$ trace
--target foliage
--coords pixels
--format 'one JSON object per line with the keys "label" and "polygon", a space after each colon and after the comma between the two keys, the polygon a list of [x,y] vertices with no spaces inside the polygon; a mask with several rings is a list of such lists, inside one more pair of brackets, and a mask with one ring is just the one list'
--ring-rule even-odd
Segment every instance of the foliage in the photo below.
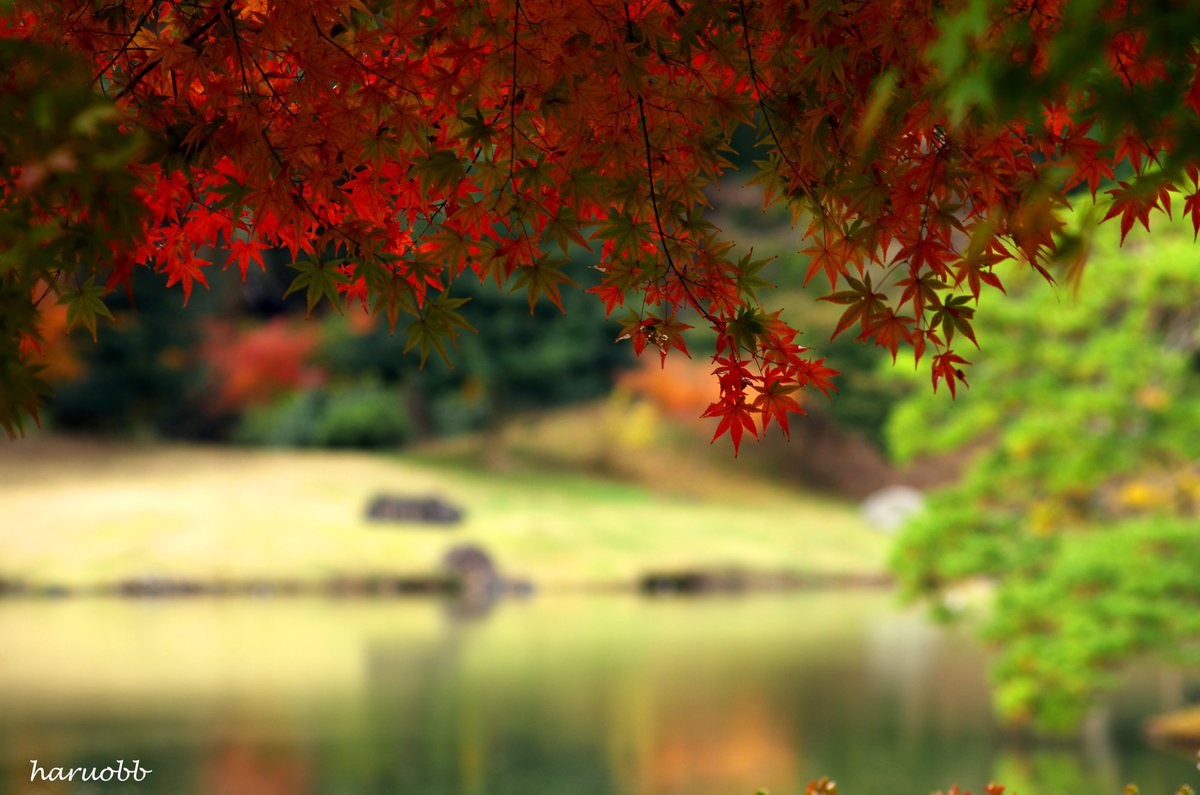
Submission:
{"label": "foliage", "polygon": [[[492,285],[465,284],[464,293],[474,299],[463,307],[463,317],[481,332],[459,339],[456,369],[435,358],[419,373],[416,359],[403,355],[406,339],[358,308],[309,322],[288,314],[292,307],[261,304],[258,284],[240,288],[223,273],[212,280],[212,291],[194,295],[188,313],[179,315],[179,296],[146,270],[135,272],[132,304],[123,293],[109,299],[117,322],[99,341],[64,339],[66,306],[43,314],[42,361],[57,390],[48,407],[51,424],[70,429],[149,433],[165,438],[236,438],[259,444],[323,446],[328,435],[311,425],[349,401],[363,404],[352,412],[362,421],[373,415],[383,423],[376,434],[366,429],[328,436],[331,446],[348,446],[356,434],[368,446],[392,445],[416,436],[437,435],[490,426],[508,414],[594,398],[609,390],[615,369],[627,364],[628,350],[611,344],[618,327],[605,319],[602,307],[579,292],[562,296],[567,314],[541,304],[530,317],[525,297],[501,293]],[[273,316],[264,323],[249,316],[256,312]]]}
{"label": "foliage", "polygon": [[313,389],[285,394],[273,403],[248,409],[235,432],[235,437],[244,442],[276,446],[351,447],[355,448],[396,447],[410,437],[410,425],[402,394],[396,390],[368,383]]}
{"label": "foliage", "polygon": [[461,294],[472,299],[461,308],[462,318],[480,333],[460,337],[454,352],[457,368],[435,357],[418,374],[416,361],[403,355],[409,341],[357,308],[310,325],[297,325],[282,317],[234,336],[210,336],[208,356],[221,384],[217,400],[221,406],[245,412],[234,436],[244,442],[282,446],[394,446],[415,437],[446,434],[491,426],[512,412],[542,408],[595,397],[609,390],[615,369],[625,363],[624,350],[610,344],[617,331],[597,303],[578,293],[562,295],[566,314],[540,303],[531,317],[526,297],[499,292],[492,284],[462,284]]}
{"label": "foliage", "polygon": [[[838,372],[838,392],[832,400],[804,400],[805,410],[811,412],[814,402],[845,432],[860,435],[881,451],[886,447],[884,428],[891,409],[914,385],[902,379],[890,377],[887,366],[893,363],[886,349],[842,333],[821,346],[827,364]],[[802,285],[808,263],[803,256],[781,254],[778,262],[780,266],[778,274],[771,277],[779,286],[777,293],[785,307],[782,317],[797,328],[821,329],[835,327],[842,310],[837,305],[820,300],[820,293],[814,284]]]}
{"label": "foliage", "polygon": [[584,294],[572,291],[561,296],[565,313],[542,302],[531,311],[526,297],[498,291],[493,284],[477,284],[467,279],[457,289],[462,296],[472,299],[461,308],[461,316],[479,333],[460,336],[453,352],[454,367],[435,357],[418,373],[415,361],[403,355],[407,342],[401,334],[393,334],[387,325],[356,314],[324,321],[320,363],[332,377],[347,380],[366,376],[406,389],[414,432],[424,435],[453,433],[493,425],[511,413],[555,406],[601,396],[611,387],[614,372],[629,362],[628,350],[612,345],[618,326],[605,319],[603,308]]}
{"label": "foliage", "polygon": [[231,323],[215,320],[209,324],[203,347],[203,354],[210,370],[213,384],[213,405],[217,410],[238,411],[250,406],[263,404],[291,390],[314,386],[324,379],[323,371],[311,364],[319,343],[316,327],[298,325],[281,316],[262,324],[237,327]]}
{"label": "foliage", "polygon": [[178,296],[151,273],[142,269],[133,274],[129,293],[116,293],[107,300],[114,320],[96,342],[62,339],[63,325],[43,331],[43,348],[66,347],[77,359],[76,366],[57,375],[53,395],[48,404],[50,423],[61,429],[159,435],[180,438],[206,437],[221,430],[210,408],[212,401],[207,389],[209,369],[197,350],[205,336],[203,325],[214,308],[200,305],[181,317]]}
{"label": "foliage", "polygon": [[[810,278],[825,281],[844,314],[836,325],[897,355],[902,345],[934,359],[934,379],[955,388],[966,360],[952,346],[973,340],[974,306],[986,288],[1001,288],[1001,265],[1040,269],[1079,242],[1059,237],[1055,213],[1077,185],[1095,192],[1119,176],[1106,217],[1118,219],[1123,232],[1169,206],[1173,185],[1190,172],[1183,212],[1200,224],[1197,177],[1200,88],[1195,41],[1196,8],[1183,0],[1149,5],[1117,0],[979,0],[948,2],[738,0],[607,0],[584,4],[521,0],[461,0],[399,4],[337,0],[310,3],[16,0],[0,22],[10,60],[5,93],[30,98],[75,91],[55,131],[77,129],[80,107],[122,114],[121,132],[148,142],[133,164],[112,174],[130,148],[112,122],[94,124],[70,140],[75,159],[54,159],[26,113],[5,116],[0,214],[49,234],[4,271],[4,426],[13,433],[21,410],[35,410],[41,388],[15,347],[32,332],[38,281],[71,306],[73,321],[91,329],[133,267],[149,267],[189,297],[213,266],[204,247],[221,245],[244,276],[269,245],[289,249],[297,272],[290,288],[309,305],[360,302],[389,319],[424,360],[463,335],[461,275],[506,282],[558,307],[572,276],[565,254],[571,243],[592,246],[603,280],[593,289],[636,348],[685,349],[682,332],[699,322],[715,331],[718,398],[705,411],[734,442],[799,409],[791,394],[809,385],[828,392],[832,373],[760,297],[759,261],[735,257],[705,217],[705,187],[729,167],[729,142],[740,126],[755,124],[764,151],[754,181],[801,222]],[[60,46],[81,54],[91,70],[36,68]],[[114,236],[129,240],[120,257],[108,254]]]}
{"label": "foliage", "polygon": [[[838,788],[837,783],[825,776],[820,779],[810,781],[805,788],[805,795],[837,795]],[[1002,795],[1007,788],[1003,785],[990,783],[983,788],[985,795]],[[1184,784],[1176,791],[1175,795],[1194,795],[1194,790],[1188,785]],[[969,791],[960,790],[957,785],[953,785],[945,795],[972,795]],[[1139,795],[1139,790],[1136,785],[1130,784],[1125,787],[1125,795]],[[771,795],[767,790],[758,790],[755,795]],[[940,790],[933,795],[944,795]]]}
{"label": "foliage", "polygon": [[888,433],[901,457],[974,445],[982,450],[956,487],[932,496],[927,511],[904,530],[893,562],[910,594],[946,597],[956,586],[978,576],[996,579],[997,597],[988,633],[1001,649],[995,668],[998,706],[1005,715],[1057,732],[1074,727],[1096,695],[1113,682],[1120,665],[1141,653],[1194,654],[1200,623],[1194,608],[1200,594],[1195,526],[1200,509],[1200,305],[1200,279],[1189,229],[1178,223],[1149,237],[1132,235],[1121,252],[1115,231],[1097,236],[1087,262],[1087,289],[1075,293],[1031,280],[1010,282],[1010,297],[981,315],[975,330],[988,352],[975,367],[973,387],[953,403],[927,391],[914,394],[895,411]]}
{"label": "foliage", "polygon": [[845,335],[831,341],[827,349],[828,361],[841,375],[837,398],[829,402],[828,409],[831,418],[846,432],[859,434],[880,451],[885,447],[885,427],[890,409],[909,391],[901,381],[881,375],[881,365],[885,356],[860,344],[855,344]]}
{"label": "foliage", "polygon": [[14,38],[11,22],[0,13],[0,424],[11,436],[23,429],[23,413],[37,419],[37,407],[50,389],[39,376],[39,317],[58,301],[68,305],[68,320],[95,335],[99,317],[113,318],[103,298],[113,283],[98,278],[100,267],[128,283],[130,261],[118,248],[139,224],[140,206],[132,197],[137,178],[124,167],[137,146],[137,137],[119,130],[120,111],[91,88],[91,72],[83,61],[51,43]]}
{"label": "foliage", "polygon": [[[772,260],[758,275],[772,285],[771,296],[783,310],[780,317],[794,328],[809,330],[809,340],[822,340],[821,329],[833,329],[843,311],[838,305],[820,300],[824,288],[819,282],[804,283],[812,259],[796,252],[790,214],[782,207],[763,209],[761,195],[757,190],[736,187],[732,179],[724,179],[715,202],[714,222],[741,252],[751,251]],[[883,427],[893,405],[912,384],[889,376],[882,362],[892,360],[886,349],[845,333],[820,344],[827,365],[838,372],[836,400],[807,395],[797,401],[809,415],[816,407],[831,418],[842,431],[860,436],[882,452],[885,445]],[[687,342],[697,360],[710,353],[711,343],[699,328],[688,335]],[[708,397],[691,415],[696,416],[719,396],[715,382],[697,389]],[[705,362],[694,361],[707,378],[712,367]]]}
{"label": "foliage", "polygon": [[[838,784],[826,776],[819,779],[810,781],[805,787],[805,795],[838,795]],[[990,783],[984,787],[984,795],[1003,795],[1006,787],[994,783]],[[955,784],[949,791],[949,795],[971,795],[970,791],[963,791]],[[755,795],[770,795],[767,790],[759,790]],[[933,795],[944,795],[940,791]]]}

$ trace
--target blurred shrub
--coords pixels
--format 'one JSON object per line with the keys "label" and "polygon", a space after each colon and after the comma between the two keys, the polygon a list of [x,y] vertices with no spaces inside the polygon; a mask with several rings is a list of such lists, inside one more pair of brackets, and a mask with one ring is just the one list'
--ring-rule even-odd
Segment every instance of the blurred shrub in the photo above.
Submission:
{"label": "blurred shrub", "polygon": [[321,394],[315,391],[303,391],[284,394],[271,403],[247,408],[233,430],[233,440],[247,444],[280,447],[297,447],[307,445],[324,402]]}
{"label": "blurred shrub", "polygon": [[[634,362],[628,345],[616,344],[617,325],[606,320],[602,303],[581,289],[563,289],[564,314],[543,298],[531,310],[527,297],[501,291],[492,283],[464,277],[454,287],[455,295],[471,299],[460,311],[477,332],[462,335],[448,365],[434,354],[421,370],[415,353],[403,353],[407,338],[399,330],[393,335],[384,318],[368,318],[357,312],[325,319],[319,361],[332,377],[341,380],[367,377],[405,390],[413,432],[420,436],[450,434],[489,426],[514,413],[573,403],[601,396],[610,389],[615,371]],[[582,266],[577,272],[589,274]]]}
{"label": "blurred shrub", "polygon": [[677,420],[698,422],[704,411],[720,397],[719,386],[711,372],[712,367],[709,362],[672,355],[664,362],[652,351],[648,351],[638,362],[636,368],[622,373],[617,382],[623,391],[648,401],[661,411]]}
{"label": "blurred shrub", "polygon": [[179,437],[226,438],[273,445],[380,446],[394,444],[417,435],[441,435],[487,427],[513,413],[590,399],[607,393],[616,370],[632,361],[628,345],[615,344],[616,326],[605,319],[601,302],[579,289],[563,290],[564,313],[543,299],[531,311],[527,300],[469,278],[461,280],[454,293],[472,299],[462,312],[479,333],[463,335],[449,366],[435,356],[421,369],[415,352],[405,353],[406,335],[389,331],[386,321],[354,310],[301,322],[286,302],[271,304],[263,298],[275,288],[273,264],[264,275],[253,271],[247,283],[213,274],[211,291],[196,290],[186,313],[179,313],[180,292],[163,287],[161,276],[142,270],[135,273],[133,301],[117,293],[108,298],[118,321],[101,330],[97,344],[77,333],[61,351],[61,333],[48,326],[44,359],[58,361],[57,374],[63,381],[51,409],[52,422],[69,429]]}
{"label": "blurred shrub", "polygon": [[887,374],[894,367],[911,367],[911,361],[894,364],[885,350],[856,341],[851,333],[846,333],[826,343],[816,346],[826,358],[826,364],[842,374],[834,380],[839,392],[830,400],[821,400],[820,404],[840,430],[858,433],[880,451],[886,448],[886,427],[891,410],[912,391],[910,384]]}
{"label": "blurred shrub", "polygon": [[410,433],[410,425],[401,394],[395,389],[386,389],[377,385],[366,384],[347,387],[332,391],[327,395],[312,432],[311,444],[322,447],[356,447],[367,448],[396,446],[406,441]]}
{"label": "blurred shrub", "polygon": [[398,446],[409,438],[410,426],[402,395],[397,390],[366,382],[287,393],[269,404],[248,408],[234,431],[234,438],[242,443],[288,447],[314,446],[325,447],[379,448]]}

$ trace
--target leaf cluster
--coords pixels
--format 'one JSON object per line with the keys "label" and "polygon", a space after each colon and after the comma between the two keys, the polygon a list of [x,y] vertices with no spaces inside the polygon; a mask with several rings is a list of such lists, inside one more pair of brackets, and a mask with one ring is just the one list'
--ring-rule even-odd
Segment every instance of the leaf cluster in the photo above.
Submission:
{"label": "leaf cluster", "polygon": [[[809,271],[846,310],[833,331],[935,363],[932,380],[954,392],[966,379],[962,345],[975,343],[975,309],[982,296],[1031,269],[1041,274],[1082,243],[1056,216],[1081,190],[1112,196],[1106,213],[1124,232],[1170,210],[1172,193],[1184,193],[1183,213],[1200,229],[1200,84],[1193,3],[1140,4],[1114,0],[1003,0],[899,5],[888,0],[759,0],[748,2],[469,0],[374,7],[350,0],[305,4],[139,0],[99,5],[81,0],[17,0],[0,15],[0,38],[11,66],[6,91],[23,99],[4,142],[3,215],[56,241],[29,236],[16,254],[22,273],[50,261],[53,293],[75,303],[72,317],[90,330],[103,315],[104,292],[127,285],[132,268],[150,268],[189,296],[219,262],[245,273],[268,247],[288,250],[309,308],[357,302],[385,316],[424,358],[466,330],[455,314],[458,279],[492,280],[562,308],[561,289],[582,281],[561,256],[570,245],[587,247],[603,279],[591,288],[609,311],[632,311],[626,335],[636,348],[680,349],[674,329],[693,324],[713,330],[720,397],[706,412],[735,441],[801,409],[782,397],[810,386],[829,393],[832,373],[766,301],[756,259],[738,258],[707,217],[710,186],[731,168],[735,133],[753,127],[760,156],[751,181],[791,212]],[[92,142],[60,148],[26,132],[40,124]],[[9,350],[5,386],[33,373],[34,358]],[[78,182],[65,197],[55,187],[63,174]],[[37,305],[14,333],[28,336]]]}
{"label": "leaf cluster", "polygon": [[37,409],[49,389],[39,376],[39,308],[57,302],[66,304],[71,326],[83,326],[95,337],[98,318],[113,319],[104,302],[108,278],[127,264],[116,248],[139,228],[140,207],[133,195],[137,180],[124,168],[137,149],[137,139],[120,133],[118,109],[91,90],[91,72],[83,60],[56,47],[0,36],[0,178],[0,426],[11,436],[23,431],[23,417],[37,418]]}

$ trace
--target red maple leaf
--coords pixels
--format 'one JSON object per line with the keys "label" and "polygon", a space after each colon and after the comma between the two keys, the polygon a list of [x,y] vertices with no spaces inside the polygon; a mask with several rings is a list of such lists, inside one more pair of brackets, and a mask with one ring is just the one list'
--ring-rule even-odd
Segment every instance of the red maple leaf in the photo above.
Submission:
{"label": "red maple leaf", "polygon": [[936,392],[939,380],[945,380],[952,396],[956,398],[956,381],[967,385],[965,374],[957,365],[968,365],[968,361],[948,350],[943,353],[935,355],[932,361],[932,381],[934,393]]}
{"label": "red maple leaf", "polygon": [[1113,202],[1103,220],[1108,220],[1120,215],[1121,243],[1125,239],[1135,220],[1140,222],[1149,232],[1149,214],[1156,209],[1161,209],[1170,215],[1170,193],[1176,189],[1165,183],[1156,184],[1141,182],[1131,184],[1121,180],[1116,188],[1105,191],[1113,197]]}
{"label": "red maple leaf", "polygon": [[267,250],[268,246],[255,239],[247,237],[237,237],[229,245],[230,256],[228,260],[237,266],[243,282],[246,280],[249,267],[252,262],[265,271],[262,251]]}
{"label": "red maple leaf", "polygon": [[713,443],[728,431],[734,448],[736,458],[744,432],[748,431],[757,439],[758,433],[754,420],[755,413],[746,402],[744,394],[737,394],[712,403],[702,416],[720,418],[717,428],[712,438]]}
{"label": "red maple leaf", "polygon": [[801,387],[798,383],[788,383],[782,379],[782,370],[777,368],[764,373],[764,383],[757,387],[759,393],[753,404],[754,409],[760,413],[764,432],[772,419],[777,422],[786,436],[790,437],[790,432],[787,413],[805,413],[792,394]]}
{"label": "red maple leaf", "polygon": [[197,257],[183,257],[170,260],[167,267],[168,278],[166,287],[181,283],[184,295],[184,306],[188,304],[194,283],[198,282],[208,288],[207,279],[203,269],[211,264],[207,260]]}

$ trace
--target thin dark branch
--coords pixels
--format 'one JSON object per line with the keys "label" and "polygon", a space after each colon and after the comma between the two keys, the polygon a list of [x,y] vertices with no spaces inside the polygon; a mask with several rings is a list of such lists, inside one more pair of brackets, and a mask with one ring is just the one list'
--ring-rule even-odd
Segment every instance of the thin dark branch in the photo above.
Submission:
{"label": "thin dark branch", "polygon": [[518,35],[519,27],[519,20],[521,9],[520,0],[515,0],[513,20],[511,67],[512,82],[509,99],[510,123],[510,165],[508,181],[516,193],[515,175],[516,159],[516,131],[517,77]]}
{"label": "thin dark branch", "polygon": [[128,52],[131,45],[137,35],[145,26],[150,16],[161,4],[162,0],[155,0],[138,19],[129,33],[125,41],[118,49],[111,59],[93,78],[92,85],[96,86],[107,72],[111,69],[120,58]]}
{"label": "thin dark branch", "polygon": [[[689,302],[696,311],[709,322],[717,326],[721,325],[720,321],[704,309],[691,289],[690,281],[681,271],[674,261],[666,242],[669,236],[665,232],[659,207],[653,163],[653,152],[649,138],[648,125],[643,99],[640,90],[636,96],[641,131],[646,154],[647,174],[652,211],[660,239],[660,246],[668,266],[683,288]],[[625,12],[629,35],[633,36],[632,20],[627,2]]]}
{"label": "thin dark branch", "polygon": [[334,46],[338,50],[367,73],[417,98],[420,104],[424,107],[424,96],[418,91],[408,86],[403,85],[391,77],[363,61],[344,46],[322,30],[314,14],[311,20],[319,38]]}
{"label": "thin dark branch", "polygon": [[[222,11],[230,14],[234,0],[227,0],[224,4],[212,14],[207,21],[193,31],[182,41],[184,45],[193,46],[216,25],[222,16]],[[117,93],[115,99],[119,100],[136,88],[147,75],[160,65],[161,60],[155,60],[146,64],[132,75],[129,82]]]}

